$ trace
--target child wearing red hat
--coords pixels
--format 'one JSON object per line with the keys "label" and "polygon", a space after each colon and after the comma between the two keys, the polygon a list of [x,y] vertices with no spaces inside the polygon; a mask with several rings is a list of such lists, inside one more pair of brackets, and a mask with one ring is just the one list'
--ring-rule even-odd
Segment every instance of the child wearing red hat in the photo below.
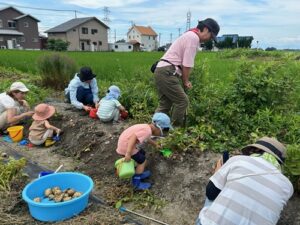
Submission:
{"label": "child wearing red hat", "polygon": [[58,134],[62,131],[61,130],[55,126],[51,125],[47,119],[48,119],[53,116],[55,112],[55,108],[54,107],[47,104],[42,103],[42,104],[37,105],[34,110],[34,115],[32,116],[33,120],[33,122],[29,129],[30,130],[29,135],[29,139],[32,144],[37,145],[41,145],[45,143],[45,146],[50,146],[54,144],[56,140],[52,140],[54,131]]}

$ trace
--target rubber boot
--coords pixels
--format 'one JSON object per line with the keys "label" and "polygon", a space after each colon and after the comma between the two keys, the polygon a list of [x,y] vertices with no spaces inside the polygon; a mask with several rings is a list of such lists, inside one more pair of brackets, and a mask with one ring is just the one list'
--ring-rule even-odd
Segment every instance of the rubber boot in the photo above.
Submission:
{"label": "rubber boot", "polygon": [[135,174],[135,175],[140,177],[141,179],[142,180],[147,178],[151,176],[151,172],[148,170],[144,171],[143,173],[139,174]]}
{"label": "rubber boot", "polygon": [[151,186],[151,184],[146,182],[141,182],[141,178],[139,176],[135,175],[134,175],[132,179],[132,183],[135,189],[138,190],[146,190],[150,188]]}
{"label": "rubber boot", "polygon": [[53,145],[57,142],[55,141],[51,138],[47,138],[45,142],[45,147],[48,147]]}

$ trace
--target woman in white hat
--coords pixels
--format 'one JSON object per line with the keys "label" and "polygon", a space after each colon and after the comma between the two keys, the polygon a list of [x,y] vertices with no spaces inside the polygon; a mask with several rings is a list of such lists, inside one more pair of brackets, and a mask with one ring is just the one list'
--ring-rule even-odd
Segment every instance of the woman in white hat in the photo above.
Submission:
{"label": "woman in white hat", "polygon": [[1,93],[0,96],[0,130],[4,130],[5,129],[9,126],[17,124],[26,118],[32,116],[34,112],[30,110],[30,106],[29,105],[25,99],[26,93],[30,90],[21,82],[14,82],[10,87],[9,91]]}

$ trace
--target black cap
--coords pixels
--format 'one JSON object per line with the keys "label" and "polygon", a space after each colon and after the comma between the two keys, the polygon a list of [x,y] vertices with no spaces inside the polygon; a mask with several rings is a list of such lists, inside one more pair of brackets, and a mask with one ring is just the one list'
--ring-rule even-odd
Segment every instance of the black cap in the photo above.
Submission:
{"label": "black cap", "polygon": [[96,77],[96,75],[92,73],[92,71],[90,67],[82,67],[80,70],[79,77],[82,82],[84,82],[90,80],[91,80]]}
{"label": "black cap", "polygon": [[211,18],[208,18],[206,19],[198,22],[201,23],[206,27],[207,27],[212,34],[212,37],[215,42],[217,42],[217,36],[219,32],[220,28],[218,24],[215,20]]}

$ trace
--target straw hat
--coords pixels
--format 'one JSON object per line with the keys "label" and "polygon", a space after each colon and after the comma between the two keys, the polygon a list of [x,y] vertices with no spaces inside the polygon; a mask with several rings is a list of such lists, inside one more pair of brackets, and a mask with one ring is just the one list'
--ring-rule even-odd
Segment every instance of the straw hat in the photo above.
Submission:
{"label": "straw hat", "polygon": [[283,163],[286,155],[286,149],[284,145],[274,138],[264,137],[260,139],[253,144],[248,145],[241,150],[243,154],[248,155],[251,153],[251,148],[255,147],[268,153],[269,153],[275,157],[282,163]]}
{"label": "straw hat", "polygon": [[31,117],[35,120],[45,120],[51,117],[55,112],[55,107],[51,106],[47,104],[42,103],[42,104],[37,105],[34,110],[35,112],[33,116]]}

